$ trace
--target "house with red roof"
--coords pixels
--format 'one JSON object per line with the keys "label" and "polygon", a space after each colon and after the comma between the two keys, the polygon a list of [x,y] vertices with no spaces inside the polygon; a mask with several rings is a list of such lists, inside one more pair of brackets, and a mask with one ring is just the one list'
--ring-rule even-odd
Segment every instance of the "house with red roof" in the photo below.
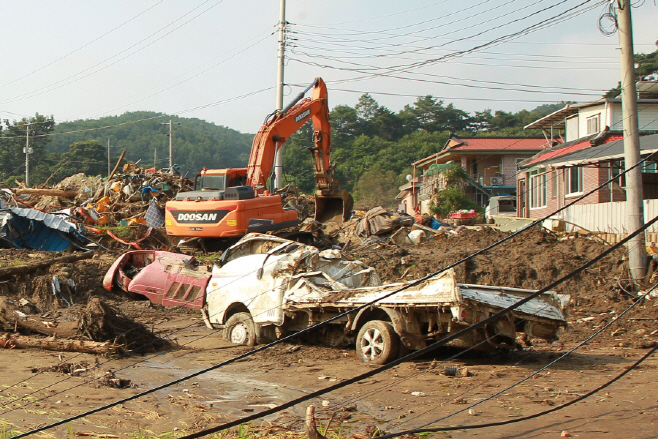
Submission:
{"label": "house with red roof", "polygon": [[[620,233],[627,229],[624,225],[625,202],[626,198],[624,171],[624,145],[621,101],[617,99],[603,99],[589,103],[571,104],[526,126],[525,129],[542,129],[547,138],[557,138],[553,146],[522,162],[517,175],[517,216],[527,218],[541,218],[563,207],[614,177],[620,177],[556,215],[556,219],[593,231]],[[649,159],[642,165],[642,187],[646,213],[658,208],[658,193],[657,159],[652,154],[658,151],[658,111],[658,99],[641,97],[658,91],[658,83],[638,83],[639,97],[638,101],[641,157]]]}
{"label": "house with red roof", "polygon": [[482,207],[487,206],[490,196],[499,195],[514,195],[516,191],[516,176],[518,163],[549,147],[547,140],[543,137],[529,138],[497,137],[457,137],[452,135],[440,152],[424,158],[413,163],[414,175],[408,178],[409,184],[399,187],[401,191],[397,198],[400,203],[400,210],[411,213],[410,208],[418,206],[421,213],[429,213],[431,195],[445,187],[441,175],[442,168],[452,163],[460,163],[468,175],[468,184],[465,189],[468,196]]}

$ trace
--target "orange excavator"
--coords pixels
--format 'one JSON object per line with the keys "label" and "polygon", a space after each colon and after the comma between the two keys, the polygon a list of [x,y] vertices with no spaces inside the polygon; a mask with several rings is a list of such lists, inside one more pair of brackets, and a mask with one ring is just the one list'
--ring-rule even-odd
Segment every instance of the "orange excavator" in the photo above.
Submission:
{"label": "orange excavator", "polygon": [[[313,146],[309,147],[312,157],[316,186],[315,201],[316,205],[315,220],[321,222],[335,221],[340,222],[349,219],[353,205],[352,197],[347,191],[339,189],[339,184],[335,176],[335,166],[331,161],[331,130],[326,86],[322,78],[317,78],[310,86],[302,92],[285,108],[269,117],[254,138],[248,166],[244,168],[237,168],[210,170],[205,168],[196,176],[195,191],[177,193],[175,200],[167,202],[165,212],[165,228],[169,235],[217,238],[239,237],[251,232],[261,232],[281,229],[297,225],[299,221],[296,209],[283,207],[280,195],[270,193],[265,186],[272,170],[276,154],[289,137],[311,118],[313,126]],[[311,98],[304,98],[305,93],[312,89]]]}

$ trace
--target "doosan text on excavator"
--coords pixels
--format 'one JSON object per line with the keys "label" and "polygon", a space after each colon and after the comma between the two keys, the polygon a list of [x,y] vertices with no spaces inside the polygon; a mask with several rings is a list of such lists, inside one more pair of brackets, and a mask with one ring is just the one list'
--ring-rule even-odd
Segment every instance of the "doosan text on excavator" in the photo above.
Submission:
{"label": "doosan text on excavator", "polygon": [[[165,214],[165,228],[170,236],[220,238],[239,237],[251,232],[262,232],[296,226],[299,222],[297,209],[282,206],[282,196],[268,192],[266,184],[272,170],[276,154],[289,137],[311,118],[313,127],[313,146],[308,148],[312,155],[316,187],[315,200],[316,204],[315,219],[320,222],[348,220],[354,202],[347,191],[339,189],[339,183],[335,176],[335,166],[331,161],[331,130],[326,86],[322,78],[318,78],[302,92],[285,108],[269,117],[254,138],[247,168],[203,169],[196,177],[194,191],[177,193],[175,199],[166,203]],[[303,98],[308,90],[312,90],[311,98]]]}

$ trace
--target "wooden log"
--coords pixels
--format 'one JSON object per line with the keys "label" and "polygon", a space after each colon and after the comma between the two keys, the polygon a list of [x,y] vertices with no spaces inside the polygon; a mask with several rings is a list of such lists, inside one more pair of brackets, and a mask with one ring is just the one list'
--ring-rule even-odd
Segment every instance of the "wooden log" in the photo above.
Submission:
{"label": "wooden log", "polygon": [[118,345],[111,342],[96,342],[79,340],[63,339],[58,339],[53,337],[41,338],[4,333],[0,335],[0,339],[6,343],[8,341],[16,348],[35,348],[55,351],[78,352],[100,355],[108,355],[117,354],[123,351],[123,345]]}
{"label": "wooden log", "polygon": [[441,233],[436,230],[429,227],[421,225],[416,223],[412,226],[412,230],[414,227],[421,230],[432,233],[432,234],[436,234]]}
{"label": "wooden log", "polygon": [[68,191],[56,189],[37,189],[21,188],[23,189],[18,189],[14,192],[18,195],[31,195],[48,196],[66,198],[74,198],[80,193],[77,191]]}
{"label": "wooden log", "polygon": [[28,265],[21,265],[10,267],[0,268],[0,278],[10,276],[32,272],[39,269],[46,268],[57,263],[65,263],[92,258],[95,253],[92,251],[81,253],[76,253],[42,262]]}
{"label": "wooden log", "polygon": [[314,406],[307,406],[306,415],[306,432],[309,439],[326,439],[326,437],[321,434],[317,431],[315,419]]}
{"label": "wooden log", "polygon": [[49,336],[64,338],[74,337],[77,333],[78,323],[76,322],[58,323],[58,324],[48,321],[35,320],[32,315],[27,318],[20,318],[15,321],[15,325],[19,328],[26,329],[33,332]]}
{"label": "wooden log", "polygon": [[121,154],[114,168],[108,177],[107,181],[109,182],[109,181],[114,175],[118,169],[125,156],[126,152],[124,149]]}
{"label": "wooden log", "polygon": [[108,177],[105,185],[100,185],[100,186],[94,196],[94,199],[98,199],[104,193],[106,194],[109,189],[110,181],[114,175],[117,171],[126,154],[126,150],[123,150],[114,168]]}

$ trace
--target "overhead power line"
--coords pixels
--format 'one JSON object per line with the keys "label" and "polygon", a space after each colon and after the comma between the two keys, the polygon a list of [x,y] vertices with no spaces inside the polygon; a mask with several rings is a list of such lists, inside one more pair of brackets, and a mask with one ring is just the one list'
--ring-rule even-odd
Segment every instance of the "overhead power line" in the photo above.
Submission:
{"label": "overhead power line", "polygon": [[[393,367],[403,361],[419,356],[483,326],[524,304],[585,269],[609,254],[617,248],[658,221],[656,217],[621,241],[572,272],[542,289],[517,302],[509,307],[453,335],[442,339],[423,349],[369,372],[281,405],[273,409],[267,410],[251,416],[185,437],[191,438],[223,430],[247,421],[255,419],[284,409],[301,402],[353,383]],[[130,400],[138,398],[231,363],[286,341],[291,335],[280,339],[234,358],[157,387],[72,417],[17,436],[16,438],[46,430],[62,424],[112,407]],[[298,332],[297,335],[304,333],[331,322],[350,313],[369,306],[392,295],[409,288],[455,266],[460,264],[501,244],[530,229],[529,227],[519,231],[515,232],[497,242],[462,259],[436,272],[408,284],[372,302],[333,317],[313,326]],[[563,210],[607,185],[608,181],[546,216],[536,220],[532,224],[539,224],[552,215]],[[624,174],[642,164],[646,158],[621,173]]]}
{"label": "overhead power line", "polygon": [[[121,51],[109,58],[95,64],[88,68],[67,77],[61,80],[18,96],[0,101],[0,103],[9,103],[24,99],[41,95],[71,84],[101,71],[145,49],[179,29],[215,7],[224,0],[221,0],[156,38],[152,38],[170,27],[212,0],[206,0],[188,12],[154,33]],[[145,44],[124,56],[119,58],[120,55],[125,53],[138,46],[143,43]]]}
{"label": "overhead power line", "polygon": [[38,68],[14,80],[1,85],[0,84],[0,89],[15,83],[49,67],[62,60],[103,38],[143,15],[163,2],[165,0],[161,0],[126,21],[106,32],[85,44],[73,50]]}

